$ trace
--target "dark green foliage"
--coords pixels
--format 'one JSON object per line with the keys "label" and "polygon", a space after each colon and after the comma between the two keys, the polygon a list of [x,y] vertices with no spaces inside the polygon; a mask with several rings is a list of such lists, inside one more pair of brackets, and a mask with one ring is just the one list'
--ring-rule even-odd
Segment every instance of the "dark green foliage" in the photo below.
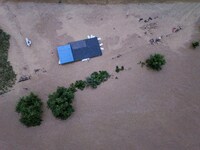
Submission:
{"label": "dark green foliage", "polygon": [[42,120],[42,103],[40,98],[36,95],[32,93],[29,93],[31,94],[25,97],[20,98],[19,102],[17,103],[16,110],[19,113],[21,113],[21,116],[20,120],[23,124],[27,126],[27,127],[36,126],[40,125]]}
{"label": "dark green foliage", "polygon": [[124,66],[120,66],[122,67],[120,69],[118,65],[117,67],[116,65],[115,72],[117,72],[117,73],[124,70]]}
{"label": "dark green foliage", "polygon": [[75,82],[75,86],[77,89],[84,90],[84,89],[86,86],[86,82],[82,80],[79,80]]}
{"label": "dark green foliage", "polygon": [[166,62],[164,56],[160,54],[153,54],[155,55],[150,55],[150,56],[146,61],[146,66],[154,70],[158,71],[162,69],[162,67]]}
{"label": "dark green foliage", "polygon": [[197,42],[192,42],[192,46],[194,49],[199,46],[199,42],[195,41]]}
{"label": "dark green foliage", "polygon": [[71,116],[71,115],[74,111],[72,104],[74,97],[74,90],[73,92],[72,87],[67,89],[67,88],[62,87],[58,87],[56,92],[53,92],[55,93],[49,95],[49,98],[47,102],[48,106],[48,108],[50,108],[54,116],[57,118],[64,120]]}
{"label": "dark green foliage", "polygon": [[74,94],[77,90],[76,87],[74,83],[71,83],[69,88],[68,89],[72,91]]}
{"label": "dark green foliage", "polygon": [[10,36],[1,29],[0,30],[0,94],[1,94],[7,91],[8,87],[12,87],[12,86],[15,82],[16,78],[16,74],[14,72],[12,67],[8,61],[8,51],[10,44],[9,42]]}
{"label": "dark green foliage", "polygon": [[97,88],[97,86],[101,84],[103,82],[107,80],[110,76],[108,72],[106,71],[100,71],[98,72],[94,72],[89,76],[91,77],[87,77],[86,80],[87,86],[89,86],[93,88]]}
{"label": "dark green foliage", "polygon": [[93,88],[95,88],[103,82],[107,80],[110,76],[107,71],[101,71],[97,72],[94,72],[88,77],[86,81],[80,80],[76,81],[74,85],[74,83],[70,84],[70,87],[68,88],[62,87],[58,87],[56,91],[52,94],[49,95],[49,98],[47,102],[48,108],[50,108],[54,116],[57,118],[64,120],[71,116],[71,115],[74,111],[72,104],[74,97],[74,95],[77,90],[78,89],[83,90],[86,86],[90,86]]}

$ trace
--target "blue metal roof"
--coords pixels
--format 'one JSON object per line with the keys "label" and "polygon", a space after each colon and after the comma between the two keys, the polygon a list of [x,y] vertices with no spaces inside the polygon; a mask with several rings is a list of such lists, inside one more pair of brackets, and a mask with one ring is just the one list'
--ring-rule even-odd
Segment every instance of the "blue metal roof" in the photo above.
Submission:
{"label": "blue metal roof", "polygon": [[86,41],[84,40],[79,40],[81,41],[71,42],[70,44],[72,49],[77,49],[81,48],[86,47]]}
{"label": "blue metal roof", "polygon": [[102,55],[102,52],[99,45],[98,39],[95,37],[96,38],[87,39],[75,42],[69,43],[71,45],[73,56],[75,61],[78,61],[86,58],[90,58],[100,56]]}
{"label": "blue metal roof", "polygon": [[71,46],[68,44],[66,45],[57,47],[58,54],[59,58],[59,64],[63,64],[73,62],[74,60],[74,58],[72,52]]}

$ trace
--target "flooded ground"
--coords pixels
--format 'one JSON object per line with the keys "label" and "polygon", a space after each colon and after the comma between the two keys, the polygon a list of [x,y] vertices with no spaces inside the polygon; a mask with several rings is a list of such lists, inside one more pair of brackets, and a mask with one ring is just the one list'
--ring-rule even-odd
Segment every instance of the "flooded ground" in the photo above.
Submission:
{"label": "flooded ground", "polygon": [[182,2],[199,2],[199,0],[2,0],[0,1],[7,2],[11,1],[14,2],[30,2],[47,3],[61,3],[78,4],[119,4],[136,3],[165,3]]}
{"label": "flooded ground", "polygon": [[[200,40],[199,20],[200,14],[200,3],[187,2],[161,3],[155,3],[104,5],[77,5],[50,3],[44,3],[4,1],[0,6],[0,27],[11,35],[9,54],[9,59],[19,79],[23,75],[31,75],[31,80],[23,82],[17,82],[10,92],[0,96],[0,150],[124,150],[200,150],[200,58],[200,49],[193,50],[190,43],[194,40]],[[96,90],[88,89],[76,92],[74,104],[75,111],[69,119],[62,121],[55,119],[46,104],[49,94],[56,90],[57,86],[67,86],[76,80],[85,79],[93,71],[106,70],[113,75],[109,80],[101,85]],[[74,41],[86,38],[90,34],[101,37],[104,49],[102,57],[92,58],[89,62],[80,62],[59,66],[56,47]],[[40,127],[28,128],[19,123],[20,116],[15,112],[15,107],[19,98],[30,93],[31,91],[39,95],[44,103],[43,121]],[[153,53],[159,53],[164,54],[167,62],[161,72],[154,72],[138,65],[138,61],[143,61]],[[150,45],[149,39],[163,37],[160,43]],[[25,46],[25,37],[31,38],[32,42],[32,47]],[[115,73],[115,66],[124,66],[125,70],[119,73]],[[173,29],[181,26],[181,30],[173,33]],[[34,69],[45,70],[36,73]],[[145,22],[150,16],[152,20]],[[144,21],[139,21],[142,17]]]}

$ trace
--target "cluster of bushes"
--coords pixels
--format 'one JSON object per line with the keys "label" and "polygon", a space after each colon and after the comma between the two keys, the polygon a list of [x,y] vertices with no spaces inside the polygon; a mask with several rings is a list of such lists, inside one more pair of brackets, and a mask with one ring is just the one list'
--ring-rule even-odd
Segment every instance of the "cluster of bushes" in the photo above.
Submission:
{"label": "cluster of bushes", "polygon": [[120,66],[116,66],[115,71],[116,72],[118,73],[119,72],[124,70],[124,66],[118,67]]}
{"label": "cluster of bushes", "polygon": [[36,95],[32,93],[30,93],[30,95],[20,98],[19,102],[18,102],[16,107],[16,111],[21,114],[21,116],[20,120],[23,124],[27,126],[27,127],[40,125],[42,120],[42,103],[40,98]]}
{"label": "cluster of bushes", "polygon": [[9,61],[8,60],[8,50],[10,45],[9,41],[10,37],[10,35],[5,32],[1,29],[0,30],[0,94],[4,93],[9,89],[7,88],[12,87],[13,83],[14,85],[16,79],[16,75],[13,70],[12,66],[11,66]]}
{"label": "cluster of bushes", "polygon": [[[93,72],[87,79],[86,77],[86,81],[80,80],[79,80],[74,83],[70,84],[69,88],[62,87],[58,87],[57,90],[48,96],[47,107],[51,110],[53,115],[57,118],[63,120],[64,120],[70,117],[74,111],[73,105],[72,104],[75,96],[75,92],[79,89],[79,90],[83,90],[87,87],[90,87],[95,88],[110,77],[109,73],[106,71],[100,71],[98,72]],[[41,100],[37,96],[32,93],[29,96],[23,97],[20,99],[16,107],[16,112],[21,113],[21,117],[20,121],[24,124],[29,127],[32,126],[36,126],[41,124],[42,118],[41,120],[42,110],[42,104]]]}
{"label": "cluster of bushes", "polygon": [[106,71],[100,71],[98,72],[93,72],[90,76],[86,78],[86,85],[92,87],[93,88],[97,88],[97,86],[101,84],[103,82],[107,81],[110,76],[108,72]]}
{"label": "cluster of bushes", "polygon": [[62,87],[58,87],[57,91],[52,94],[49,95],[49,98],[47,102],[48,106],[48,108],[50,108],[54,116],[57,118],[64,120],[71,116],[71,115],[74,111],[74,109],[72,105],[72,103],[74,99],[75,93],[78,90],[76,89],[83,90],[87,87],[97,88],[98,85],[107,80],[110,76],[108,72],[106,71],[100,71],[98,72],[93,72],[90,76],[86,78],[86,81],[80,80],[79,80],[74,83],[70,84],[70,87],[68,88]]}

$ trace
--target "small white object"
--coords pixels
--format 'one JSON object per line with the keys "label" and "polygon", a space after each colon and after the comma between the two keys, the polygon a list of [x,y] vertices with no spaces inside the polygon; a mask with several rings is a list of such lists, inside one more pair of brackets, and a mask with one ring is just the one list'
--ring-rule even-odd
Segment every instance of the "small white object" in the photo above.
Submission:
{"label": "small white object", "polygon": [[103,46],[103,43],[98,44],[101,46]]}
{"label": "small white object", "polygon": [[98,38],[99,42],[101,39],[102,38]]}
{"label": "small white object", "polygon": [[160,37],[157,38],[161,40],[162,38],[162,37],[161,35]]}
{"label": "small white object", "polygon": [[92,35],[91,34],[91,38],[94,38],[96,36]]}
{"label": "small white object", "polygon": [[90,39],[90,36],[88,34],[87,38]]}
{"label": "small white object", "polygon": [[25,39],[26,44],[29,48],[30,47],[32,43],[30,39],[26,38]]}
{"label": "small white object", "polygon": [[99,48],[103,51],[105,49],[101,47]]}
{"label": "small white object", "polygon": [[91,58],[85,58],[87,59],[82,59],[82,62],[87,61],[91,60],[89,59]]}
{"label": "small white object", "polygon": [[58,63],[60,65],[61,64],[60,61],[60,59]]}

